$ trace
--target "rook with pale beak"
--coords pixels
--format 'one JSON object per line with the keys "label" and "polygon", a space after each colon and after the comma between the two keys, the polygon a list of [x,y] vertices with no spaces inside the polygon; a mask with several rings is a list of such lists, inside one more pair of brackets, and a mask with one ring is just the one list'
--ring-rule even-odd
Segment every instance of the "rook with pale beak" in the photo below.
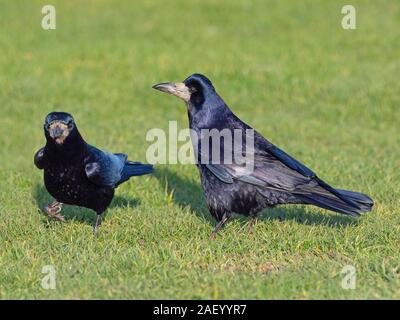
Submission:
{"label": "rook with pale beak", "polygon": [[46,145],[35,154],[34,162],[38,169],[44,169],[44,181],[46,188],[55,200],[45,207],[45,212],[50,216],[65,222],[64,217],[60,214],[63,204],[77,205],[94,210],[97,216],[93,230],[95,234],[101,222],[102,215],[112,201],[115,188],[132,177],[152,173],[153,169],[152,165],[143,164],[129,161],[127,155],[120,153],[113,154],[96,148],[86,143],[79,132],[74,120],[70,114],[63,112],[52,112],[45,119],[44,128],[46,140]]}
{"label": "rook with pale beak", "polygon": [[[201,129],[231,131],[233,138],[235,130],[254,130],[254,146],[245,149],[247,159],[254,159],[253,171],[244,173],[239,163],[201,163],[202,159],[211,159],[212,154],[208,154],[203,158],[200,149],[197,153],[197,164],[206,201],[210,212],[216,219],[218,223],[212,233],[214,238],[218,231],[231,217],[234,212],[252,217],[249,227],[251,229],[258,215],[263,209],[286,204],[308,204],[355,217],[365,212],[370,211],[373,205],[372,199],[361,193],[333,188],[318,177],[314,172],[282,150],[278,148],[241,120],[232,112],[216,91],[210,80],[202,74],[193,74],[181,83],[162,83],[152,86],[157,90],[176,96],[184,100],[187,106],[190,128],[198,133],[197,138],[201,137]],[[225,146],[225,139],[220,139],[220,146],[226,152],[233,150],[231,145]],[[199,141],[192,141],[195,146],[199,146]]]}

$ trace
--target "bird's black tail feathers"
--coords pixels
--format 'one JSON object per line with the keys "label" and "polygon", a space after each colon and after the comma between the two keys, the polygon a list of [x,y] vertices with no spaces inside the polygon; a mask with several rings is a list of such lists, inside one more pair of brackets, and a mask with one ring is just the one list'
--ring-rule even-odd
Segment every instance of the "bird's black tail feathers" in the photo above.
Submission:
{"label": "bird's black tail feathers", "polygon": [[148,174],[153,173],[154,170],[153,165],[149,164],[143,164],[139,162],[137,162],[127,161],[123,169],[121,179],[118,183],[118,185],[128,180],[130,177],[135,176],[139,176]]}
{"label": "bird's black tail feathers", "polygon": [[334,189],[326,184],[324,184],[330,188],[324,188],[326,192],[317,192],[310,195],[302,195],[303,200],[308,204],[315,205],[325,209],[356,217],[365,212],[371,211],[374,203],[372,199],[368,196],[364,194],[352,191],[338,189]]}

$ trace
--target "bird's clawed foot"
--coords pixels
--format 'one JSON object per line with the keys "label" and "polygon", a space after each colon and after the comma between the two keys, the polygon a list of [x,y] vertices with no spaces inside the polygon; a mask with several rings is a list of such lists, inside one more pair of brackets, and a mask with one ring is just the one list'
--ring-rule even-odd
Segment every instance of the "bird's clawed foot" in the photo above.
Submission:
{"label": "bird's clawed foot", "polygon": [[97,214],[96,220],[95,224],[93,228],[93,233],[96,237],[98,233],[98,228],[101,224],[102,220],[102,216],[101,214]]}
{"label": "bird's clawed foot", "polygon": [[57,201],[53,201],[53,202],[47,205],[44,209],[45,213],[49,216],[57,219],[60,221],[65,222],[65,218],[63,215],[59,214],[61,212],[63,204]]}
{"label": "bird's clawed foot", "polygon": [[217,231],[217,227],[216,229],[215,227],[210,236],[211,241],[212,240],[214,240],[215,239],[219,229]]}

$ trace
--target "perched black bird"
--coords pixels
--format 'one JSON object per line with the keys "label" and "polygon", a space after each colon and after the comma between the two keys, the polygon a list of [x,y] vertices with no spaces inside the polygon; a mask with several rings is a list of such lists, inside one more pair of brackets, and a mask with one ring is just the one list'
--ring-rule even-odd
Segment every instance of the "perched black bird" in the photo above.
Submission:
{"label": "perched black bird", "polygon": [[44,169],[44,181],[47,190],[56,200],[45,207],[45,213],[62,221],[66,220],[59,214],[63,204],[75,205],[93,209],[97,214],[96,222],[93,230],[95,234],[101,222],[101,216],[113,199],[115,187],[126,181],[132,176],[144,175],[153,172],[153,166],[127,160],[127,155],[119,153],[115,154],[100,150],[86,143],[80,134],[72,116],[63,112],[52,112],[45,118],[44,129],[47,144],[35,154],[34,161],[37,168]]}
{"label": "perched black bird", "polygon": [[[254,166],[252,172],[246,172],[241,164],[234,161],[225,164],[221,159],[213,161],[211,153],[206,155],[207,162],[202,161],[205,152],[201,149],[202,129],[228,130],[233,133],[234,129],[244,131],[253,129],[242,121],[231,111],[223,100],[216,92],[210,80],[201,74],[193,74],[181,83],[161,83],[153,86],[153,88],[179,97],[185,101],[187,105],[190,129],[194,130],[196,141],[191,140],[197,153],[197,164],[206,201],[210,212],[219,222],[211,235],[213,237],[233,213],[252,216],[250,227],[251,229],[257,216],[262,209],[284,204],[309,204],[351,216],[358,216],[363,212],[372,210],[373,202],[367,195],[356,192],[337,189],[330,186],[318,177],[315,173],[295,159],[271,143],[254,130],[254,146],[247,151],[242,148],[240,152],[253,159]],[[220,144],[225,153],[234,150],[221,139]]]}

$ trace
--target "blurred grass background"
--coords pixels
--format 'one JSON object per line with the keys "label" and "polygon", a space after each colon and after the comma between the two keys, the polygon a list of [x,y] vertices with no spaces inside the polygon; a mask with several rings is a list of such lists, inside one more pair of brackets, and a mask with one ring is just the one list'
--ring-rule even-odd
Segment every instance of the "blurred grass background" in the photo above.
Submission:
{"label": "blurred grass background", "polygon": [[[344,30],[341,26],[343,1],[211,1],[58,1],[52,1],[57,13],[57,30],[46,31],[41,28],[41,8],[48,2],[0,0],[0,232],[0,298],[97,298],[170,299],[174,298],[303,299],[400,298],[399,239],[400,97],[400,3],[395,0],[352,0],[357,12],[357,30]],[[42,173],[33,166],[33,153],[45,144],[42,129],[44,118],[49,111],[66,111],[73,114],[82,134],[90,144],[115,152],[125,152],[134,160],[145,161],[146,133],[151,128],[168,129],[168,120],[177,120],[180,128],[188,127],[184,103],[152,91],[151,86],[158,82],[182,80],[194,72],[206,74],[236,114],[276,144],[306,164],[332,185],[369,193],[377,203],[372,213],[356,220],[312,207],[290,206],[266,211],[251,235],[244,229],[247,219],[239,218],[228,224],[215,242],[208,239],[215,222],[207,212],[200,189],[197,169],[193,166],[175,165],[159,166],[155,177],[139,177],[118,188],[117,196],[107,214],[97,239],[91,233],[94,214],[88,210],[70,207],[63,211],[69,220],[64,224],[47,219],[39,208],[51,199],[43,187]],[[358,272],[356,290],[341,289],[342,267],[353,264]],[[57,290],[43,290],[41,284],[43,265],[54,265],[57,272]]]}

